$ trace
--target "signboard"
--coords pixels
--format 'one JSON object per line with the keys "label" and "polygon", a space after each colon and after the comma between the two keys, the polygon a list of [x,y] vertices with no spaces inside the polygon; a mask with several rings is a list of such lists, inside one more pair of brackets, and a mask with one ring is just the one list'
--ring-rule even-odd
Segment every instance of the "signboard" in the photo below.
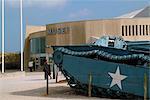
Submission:
{"label": "signboard", "polygon": [[52,28],[47,30],[48,34],[62,34],[70,31],[70,27],[64,27],[62,28]]}
{"label": "signboard", "polygon": [[30,61],[28,65],[29,67],[33,67],[33,61]]}

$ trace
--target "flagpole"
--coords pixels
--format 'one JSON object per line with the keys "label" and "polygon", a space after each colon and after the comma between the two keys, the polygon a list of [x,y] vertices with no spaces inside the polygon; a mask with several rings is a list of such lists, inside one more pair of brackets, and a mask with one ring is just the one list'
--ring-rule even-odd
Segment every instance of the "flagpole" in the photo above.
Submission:
{"label": "flagpole", "polygon": [[4,53],[5,50],[4,45],[5,45],[4,42],[5,40],[4,39],[5,35],[4,37],[5,33],[4,35],[5,30],[3,29],[5,29],[4,24],[5,20],[4,22],[5,18],[4,20],[4,0],[2,0],[2,73],[4,73],[5,69],[4,71],[5,67],[4,69],[5,66],[4,65],[5,59],[4,58],[5,54],[4,56],[5,51]]}
{"label": "flagpole", "polygon": [[22,4],[22,0],[20,0],[20,26],[21,40],[21,71],[23,71],[23,28],[22,15],[23,17],[22,12],[23,11]]}

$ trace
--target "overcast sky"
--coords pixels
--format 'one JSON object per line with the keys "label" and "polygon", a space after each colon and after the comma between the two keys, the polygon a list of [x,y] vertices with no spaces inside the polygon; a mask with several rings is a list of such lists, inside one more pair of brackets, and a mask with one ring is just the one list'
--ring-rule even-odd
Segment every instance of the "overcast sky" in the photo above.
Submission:
{"label": "overcast sky", "polygon": [[[119,16],[126,13],[148,6],[150,4],[149,0],[23,0],[23,26],[23,31],[25,35],[25,32],[26,24],[33,25],[44,25],[59,22],[70,21],[74,21],[92,19],[110,19],[114,17]],[[19,52],[20,50],[20,21],[19,12],[20,14],[19,8],[19,0],[4,0],[5,2],[5,51],[8,52]],[[0,35],[0,48],[1,46],[1,34]],[[1,33],[1,25],[0,23],[0,33]],[[1,6],[0,7],[0,15],[1,13]],[[1,5],[1,1],[0,4]],[[1,23],[1,19],[0,22]]]}

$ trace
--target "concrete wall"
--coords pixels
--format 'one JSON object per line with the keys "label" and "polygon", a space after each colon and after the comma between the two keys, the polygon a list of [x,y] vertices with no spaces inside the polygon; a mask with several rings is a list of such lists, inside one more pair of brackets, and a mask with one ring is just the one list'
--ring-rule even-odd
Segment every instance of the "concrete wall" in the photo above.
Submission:
{"label": "concrete wall", "polygon": [[[53,46],[56,45],[68,45],[77,44],[81,44],[85,43],[85,27],[84,22],[68,22],[64,23],[50,24],[46,26],[46,33],[47,31],[46,38],[46,45],[52,46],[53,44]],[[51,53],[52,53],[52,48],[48,48],[47,47],[46,52]],[[60,34],[58,30],[64,29],[64,28],[67,29],[63,32],[61,33]],[[50,30],[54,30],[54,31],[50,33],[48,31]],[[58,32],[55,31],[57,30]]]}
{"label": "concrete wall", "polygon": [[[130,18],[128,19],[118,19],[104,20],[100,20],[86,21],[86,42],[88,42],[90,37],[93,36],[102,37],[100,36],[109,35],[121,36],[125,39],[123,40],[134,41],[146,41],[150,40],[150,18],[136,18],[132,19]],[[122,36],[122,26],[127,26],[127,35],[128,33],[127,37],[126,35]],[[138,27],[138,35],[135,35],[136,29],[136,24]],[[144,32],[145,30],[145,35],[143,35],[143,24],[145,29]],[[141,36],[140,34],[140,30],[139,26],[141,25]],[[131,35],[129,36],[129,25],[130,27],[130,31]],[[147,27],[148,36],[146,33],[146,25]],[[134,35],[132,35],[133,31],[134,29]],[[134,27],[132,30],[132,26]],[[124,31],[125,33],[125,30]]]}
{"label": "concrete wall", "polygon": [[[138,35],[134,35],[133,37],[132,33],[131,36],[127,35],[129,36],[124,36],[122,37],[126,40],[133,41],[141,41],[150,40],[150,18],[136,18],[132,19],[119,19],[120,21],[120,29],[122,25],[127,26],[129,29],[129,24],[131,27],[131,34],[132,32],[133,34],[132,25],[134,25],[134,27],[137,25],[138,27]],[[148,35],[144,34],[146,35],[143,35],[143,24],[145,28],[146,25],[148,25]],[[140,24],[142,26],[141,29],[141,36],[140,33],[140,27],[139,29]],[[135,28],[134,28],[134,34],[136,30]],[[120,33],[122,33],[121,30]],[[129,31],[128,29],[127,31]]]}
{"label": "concrete wall", "polygon": [[118,20],[95,20],[91,21],[86,21],[86,26],[85,24],[86,28],[86,42],[88,43],[91,36],[101,37],[107,35],[113,35],[117,36],[120,35],[120,30],[119,25],[120,27],[120,21]]}
{"label": "concrete wall", "polygon": [[30,39],[33,38],[37,37],[46,36],[46,32],[43,31],[47,29],[46,28],[45,26],[35,26],[27,25],[26,28],[26,33],[24,47],[24,67],[26,71],[28,67],[28,63],[30,59]]}

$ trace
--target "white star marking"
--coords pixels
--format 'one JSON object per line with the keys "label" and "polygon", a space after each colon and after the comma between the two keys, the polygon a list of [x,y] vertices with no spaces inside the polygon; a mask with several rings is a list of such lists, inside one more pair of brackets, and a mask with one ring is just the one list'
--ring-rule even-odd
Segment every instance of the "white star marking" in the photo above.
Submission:
{"label": "white star marking", "polygon": [[114,73],[112,73],[108,72],[108,74],[112,77],[112,81],[110,87],[110,88],[115,85],[118,85],[119,88],[122,89],[122,86],[121,81],[125,79],[126,78],[128,77],[124,75],[122,75],[120,74],[120,70],[118,65],[116,72]]}

